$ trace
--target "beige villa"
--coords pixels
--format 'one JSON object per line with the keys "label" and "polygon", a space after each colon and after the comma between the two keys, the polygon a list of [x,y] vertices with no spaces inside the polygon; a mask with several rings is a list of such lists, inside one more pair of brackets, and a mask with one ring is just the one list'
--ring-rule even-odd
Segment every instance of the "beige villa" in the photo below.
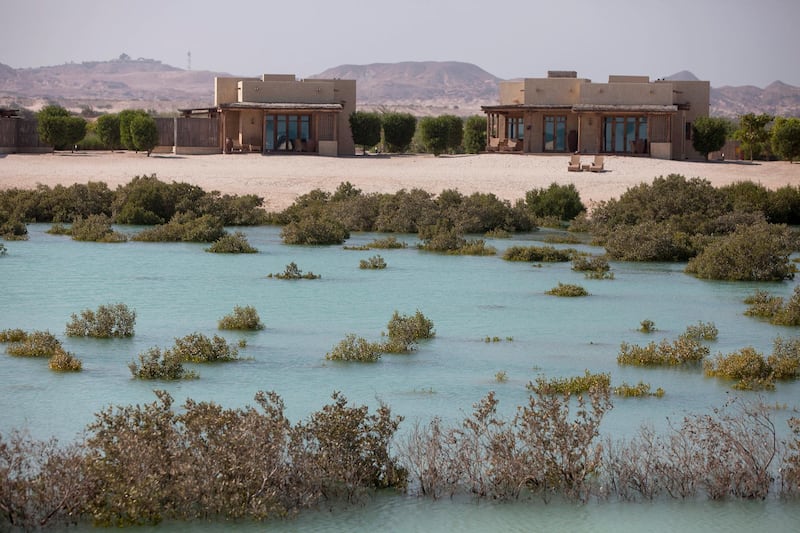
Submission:
{"label": "beige villa", "polygon": [[595,83],[587,79],[578,78],[575,71],[549,71],[547,78],[528,78],[521,80],[499,82],[499,105],[482,107],[487,116],[487,150],[527,153],[566,153],[638,155],[664,159],[699,159],[703,156],[693,149],[691,140],[693,120],[709,115],[710,85],[709,81],[650,81],[648,76],[610,76],[607,83]]}
{"label": "beige villa", "polygon": [[214,107],[209,108],[180,110],[185,117],[204,115],[218,121],[217,127],[218,149],[227,153],[245,151],[268,153],[310,153],[331,156],[354,155],[355,149],[349,124],[349,117],[356,107],[356,80],[297,79],[294,75],[266,74],[259,78],[215,77],[215,94]]}

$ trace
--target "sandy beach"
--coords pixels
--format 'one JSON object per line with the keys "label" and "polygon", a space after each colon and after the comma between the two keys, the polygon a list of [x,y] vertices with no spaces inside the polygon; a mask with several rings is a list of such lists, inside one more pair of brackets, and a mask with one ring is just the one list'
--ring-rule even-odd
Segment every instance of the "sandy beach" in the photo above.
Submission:
{"label": "sandy beach", "polygon": [[[513,202],[524,197],[527,190],[546,187],[552,183],[575,184],[584,203],[590,207],[596,202],[618,197],[630,187],[673,173],[706,179],[716,186],[747,180],[775,189],[787,185],[800,186],[800,165],[786,162],[745,162],[741,161],[707,162],[669,161],[638,157],[606,156],[604,172],[567,172],[568,156],[495,154],[447,156],[415,155],[373,155],[335,158],[301,155],[222,154],[189,156],[184,155],[98,152],[58,153],[52,154],[18,154],[0,155],[0,189],[15,187],[33,188],[40,184],[51,186],[101,181],[113,189],[139,175],[155,175],[163,181],[181,181],[229,194],[255,194],[264,198],[269,211],[286,209],[298,196],[317,188],[332,192],[342,181],[348,181],[365,192],[395,192],[401,189],[420,188],[436,194],[446,189],[456,189],[465,194],[476,192],[492,193]],[[593,157],[584,155],[583,162],[588,164]]]}

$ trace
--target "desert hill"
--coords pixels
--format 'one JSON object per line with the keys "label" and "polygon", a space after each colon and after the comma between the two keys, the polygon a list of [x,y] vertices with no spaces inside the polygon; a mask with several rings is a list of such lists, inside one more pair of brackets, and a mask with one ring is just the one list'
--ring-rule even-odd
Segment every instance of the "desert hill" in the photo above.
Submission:
{"label": "desert hill", "polygon": [[313,78],[327,78],[356,79],[359,107],[404,109],[418,115],[435,114],[446,112],[457,114],[472,114],[480,111],[480,106],[496,104],[498,97],[498,83],[500,79],[473,64],[452,61],[448,62],[415,62],[379,63],[364,65],[344,65],[325,70]]}
{"label": "desert hill", "polygon": [[[56,66],[16,69],[0,63],[0,107],[17,107],[37,110],[47,103],[57,103],[75,111],[87,108],[113,112],[127,108],[142,108],[170,114],[180,108],[210,106],[213,102],[213,80],[215,76],[230,76],[220,72],[183,70],[152,59],[133,59],[123,54],[115,60],[64,64]],[[336,66],[310,77],[353,79],[357,81],[359,109],[407,111],[419,116],[449,113],[463,116],[480,113],[480,106],[497,104],[499,78],[471,63],[448,61],[442,62],[425,61]],[[800,88],[777,81],[763,89],[753,86],[711,88],[711,115],[734,118],[747,112],[800,117]],[[693,80],[698,79],[692,72],[680,71],[664,79]]]}

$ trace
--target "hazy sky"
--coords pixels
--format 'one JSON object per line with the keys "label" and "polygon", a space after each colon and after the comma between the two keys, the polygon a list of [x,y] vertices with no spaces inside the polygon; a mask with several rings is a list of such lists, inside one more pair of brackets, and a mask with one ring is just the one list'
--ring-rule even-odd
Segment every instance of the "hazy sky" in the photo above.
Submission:
{"label": "hazy sky", "polygon": [[2,0],[2,29],[0,33],[0,62],[16,68],[113,59],[124,53],[134,58],[152,58],[185,69],[191,51],[191,68],[251,76],[266,73],[293,73],[303,78],[337,65],[429,60],[470,62],[501,78],[542,77],[549,70],[576,70],[579,76],[605,82],[609,74],[649,75],[653,79],[687,69],[716,87],[727,85],[767,85],[777,79],[800,87],[800,0],[506,0],[492,1],[464,0],[267,0],[189,1],[153,0]]}

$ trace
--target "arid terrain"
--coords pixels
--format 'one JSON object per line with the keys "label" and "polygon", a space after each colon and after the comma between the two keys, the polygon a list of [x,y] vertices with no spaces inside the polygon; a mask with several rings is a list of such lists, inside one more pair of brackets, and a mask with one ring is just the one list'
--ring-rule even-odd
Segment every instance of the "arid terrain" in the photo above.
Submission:
{"label": "arid terrain", "polygon": [[[214,76],[256,76],[262,73],[226,73],[181,69],[153,59],[127,57],[123,54],[117,59],[18,69],[0,63],[0,107],[23,108],[36,111],[48,103],[56,103],[75,112],[117,112],[123,109],[147,109],[158,113],[171,114],[182,108],[213,106]],[[353,79],[357,82],[358,108],[362,110],[388,110],[412,113],[416,116],[429,116],[447,113],[462,116],[481,114],[481,105],[495,105],[498,98],[497,84],[501,79],[471,63],[448,61],[416,61],[359,65],[339,65],[309,77]],[[732,87],[718,87],[711,79],[710,115],[735,118],[744,113],[767,113],[779,116],[800,116],[800,88],[776,81],[764,88],[752,86]],[[629,73],[659,78],[687,80],[698,79],[696,75],[686,70],[672,74],[656,72]],[[521,71],[520,76],[536,77],[547,76],[545,71]]]}
{"label": "arid terrain", "polygon": [[[130,152],[57,152],[53,154],[26,155],[16,154],[0,156],[0,189],[12,187],[34,188],[38,183],[50,186],[101,181],[114,188],[131,180],[134,176],[155,174],[160,180],[185,182],[229,194],[255,194],[264,198],[267,210],[276,211],[289,206],[298,196],[317,188],[332,192],[342,181],[348,181],[366,193],[418,188],[437,194],[446,189],[456,189],[465,194],[476,192],[492,193],[511,202],[524,198],[526,191],[547,187],[552,183],[575,184],[584,203],[590,206],[596,202],[618,197],[630,187],[673,173],[706,179],[716,186],[747,180],[775,189],[785,185],[800,186],[800,165],[786,162],[696,162],[659,160],[647,158],[611,156],[605,158],[604,172],[567,172],[568,156],[489,154],[435,157],[430,155],[378,155],[332,158],[318,156],[241,154],[188,156],[163,154],[149,156]],[[592,156],[583,156],[584,163],[589,163]]]}

